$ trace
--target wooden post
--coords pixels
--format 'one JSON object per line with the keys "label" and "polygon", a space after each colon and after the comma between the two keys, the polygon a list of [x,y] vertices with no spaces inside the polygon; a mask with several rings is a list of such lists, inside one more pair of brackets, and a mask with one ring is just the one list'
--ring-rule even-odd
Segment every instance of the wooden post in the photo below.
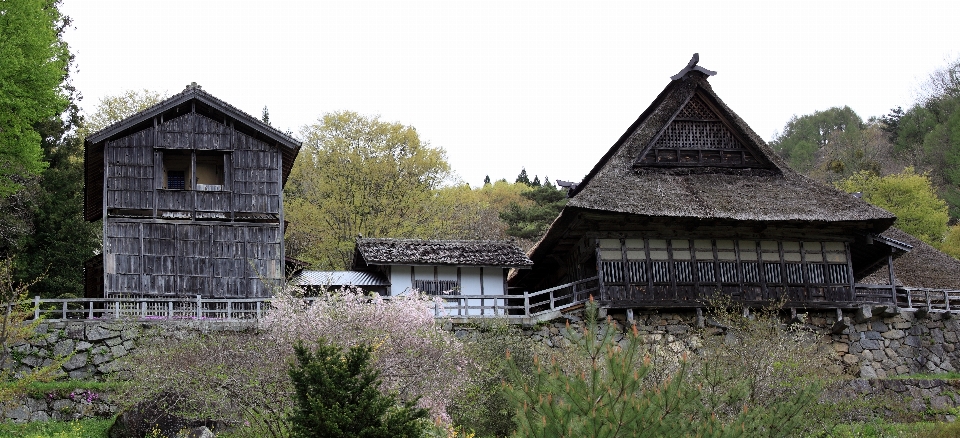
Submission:
{"label": "wooden post", "polygon": [[530,306],[529,293],[525,291],[524,294],[524,316],[530,316]]}
{"label": "wooden post", "polygon": [[950,298],[947,290],[942,290],[943,293],[945,305],[945,309],[948,313],[949,312],[951,311],[950,302]]}
{"label": "wooden post", "polygon": [[202,302],[201,295],[196,295],[197,311],[197,317],[198,319],[202,319],[203,315]]}
{"label": "wooden post", "polygon": [[114,313],[115,319],[119,319],[120,317],[120,303],[118,298],[113,298],[115,299],[114,304]]}
{"label": "wooden post", "polygon": [[261,306],[262,302],[261,301],[257,301],[256,304],[256,316],[258,320],[261,319]]}
{"label": "wooden post", "polygon": [[147,302],[145,301],[141,301],[140,304],[140,318],[142,319],[146,317],[147,315]]}
{"label": "wooden post", "polygon": [[849,297],[851,302],[856,301],[856,288],[855,277],[853,272],[852,261],[852,254],[850,246],[850,242],[844,242],[845,257],[847,264],[847,275],[849,279],[850,295]]}
{"label": "wooden post", "polygon": [[167,312],[167,319],[172,319],[173,317],[173,301],[168,301]]}
{"label": "wooden post", "polygon": [[66,320],[67,318],[67,303],[65,300],[62,304],[62,315],[61,319]]}
{"label": "wooden post", "polygon": [[898,306],[896,291],[895,279],[893,262],[892,253],[892,249],[890,254],[888,256],[888,264],[889,278],[891,290],[892,302],[894,306]]}
{"label": "wooden post", "polygon": [[35,320],[40,318],[40,296],[35,296],[34,304],[35,302],[34,311],[34,318]]}
{"label": "wooden post", "polygon": [[232,300],[228,300],[226,304],[227,304],[227,314],[226,319],[228,320],[232,319]]}
{"label": "wooden post", "polygon": [[89,314],[88,319],[93,319],[94,317],[94,309],[93,311],[94,305],[92,301],[90,301],[89,304]]}

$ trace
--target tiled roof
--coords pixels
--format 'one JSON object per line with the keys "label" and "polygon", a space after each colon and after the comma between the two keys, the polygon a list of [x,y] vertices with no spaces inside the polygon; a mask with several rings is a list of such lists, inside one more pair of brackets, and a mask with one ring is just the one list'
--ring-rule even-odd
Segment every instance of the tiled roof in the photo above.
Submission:
{"label": "tiled roof", "polygon": [[515,243],[507,241],[455,240],[428,240],[373,238],[362,238],[357,240],[357,250],[365,265],[444,265],[467,266],[486,266],[524,268],[530,267],[532,262]]}

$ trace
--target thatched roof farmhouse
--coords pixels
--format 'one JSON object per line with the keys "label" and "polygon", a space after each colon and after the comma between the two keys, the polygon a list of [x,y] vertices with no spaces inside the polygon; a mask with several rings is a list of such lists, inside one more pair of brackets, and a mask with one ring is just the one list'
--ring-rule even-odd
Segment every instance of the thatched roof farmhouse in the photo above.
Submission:
{"label": "thatched roof farmhouse", "polygon": [[714,73],[693,63],[678,74],[580,182],[569,190],[570,200],[543,237],[529,253],[534,269],[514,273],[509,282],[513,291],[534,291],[597,276],[601,304],[617,307],[700,306],[718,290],[748,304],[783,300],[796,307],[845,307],[870,298],[871,291],[858,291],[858,279],[911,248],[909,244],[879,235],[893,224],[895,215],[795,172],[738,116],[715,94],[708,80]]}

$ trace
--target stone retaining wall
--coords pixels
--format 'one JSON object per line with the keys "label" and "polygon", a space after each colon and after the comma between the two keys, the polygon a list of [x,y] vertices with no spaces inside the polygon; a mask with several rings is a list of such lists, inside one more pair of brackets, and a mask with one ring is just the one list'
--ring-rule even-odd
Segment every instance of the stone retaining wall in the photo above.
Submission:
{"label": "stone retaining wall", "polygon": [[[852,377],[868,379],[918,373],[934,374],[957,371],[960,367],[960,321],[957,316],[945,313],[921,313],[910,311],[896,311],[882,307],[875,309],[863,309],[855,312],[844,311],[839,322],[835,311],[800,313],[798,318],[807,330],[816,334],[821,353],[829,355],[834,363],[830,371]],[[648,343],[665,343],[670,350],[678,353],[691,350],[705,321],[693,311],[679,312],[635,311],[633,321],[628,321],[626,312],[611,311],[610,315],[620,331],[625,330],[633,323]],[[578,315],[568,315],[563,318],[532,328],[525,329],[526,334],[551,346],[563,342],[564,327],[569,323],[576,328],[582,323]]]}
{"label": "stone retaining wall", "polygon": [[154,331],[173,332],[205,332],[245,330],[255,326],[253,322],[234,322],[207,320],[106,321],[102,320],[86,320],[82,321],[61,321],[40,323],[36,328],[36,337],[29,342],[13,346],[11,354],[14,361],[15,371],[22,371],[52,364],[56,360],[63,360],[60,375],[61,379],[74,379],[79,380],[98,379],[118,369],[116,360],[125,356],[135,349],[142,333]]}
{"label": "stone retaining wall", "polygon": [[57,394],[53,393],[40,397],[24,397],[0,407],[3,421],[21,422],[54,420],[59,421],[68,421],[87,418],[107,418],[116,414],[117,408],[106,400],[105,395],[84,389],[76,389],[66,394]]}
{"label": "stone retaining wall", "polygon": [[[839,321],[836,312],[811,312],[797,316],[810,332],[814,333],[820,354],[830,355],[833,373],[861,379],[875,379],[915,373],[941,373],[955,371],[960,367],[960,321],[950,314],[909,312],[880,308],[865,308],[856,312],[845,311]],[[62,379],[97,380],[119,368],[117,361],[137,348],[138,342],[144,333],[161,332],[174,336],[183,336],[191,332],[238,331],[253,328],[253,323],[194,320],[162,321],[100,321],[45,322],[37,327],[35,340],[12,348],[16,372],[52,363],[58,358],[64,359],[60,373]],[[626,312],[609,312],[618,331],[627,330],[632,322],[648,343],[663,344],[669,352],[679,354],[694,350],[705,322],[709,331],[709,319],[705,320],[693,311],[635,311],[632,321],[628,321]],[[52,418],[60,419],[113,414],[112,406],[102,401],[95,403],[61,397],[21,400],[21,405],[4,408],[6,418],[18,421]],[[904,401],[912,408],[919,408],[921,400],[925,410],[943,411],[960,406],[960,399],[955,388],[940,394],[920,385],[915,391],[908,380],[854,380],[850,382],[884,382],[865,384],[852,383],[854,393],[874,395],[884,391],[910,393],[912,398]],[[555,321],[523,329],[526,335],[551,347],[567,342],[563,336],[566,323],[577,327],[583,323],[579,315],[568,315]],[[936,388],[953,387],[953,383],[939,383]],[[462,331],[464,327],[450,327]]]}
{"label": "stone retaining wall", "polygon": [[[844,312],[840,324],[835,312],[812,312],[798,315],[807,329],[819,335],[820,350],[836,359],[836,371],[857,378],[882,378],[914,373],[942,373],[960,370],[960,318],[940,312],[926,314],[905,311],[882,313],[866,309],[856,312]],[[62,377],[73,379],[97,379],[116,370],[115,360],[134,350],[142,333],[153,330],[190,332],[234,331],[252,328],[254,323],[192,320],[171,321],[79,321],[42,323],[37,328],[37,337],[29,343],[14,346],[12,354],[18,371],[52,363],[57,358],[67,358],[62,366]],[[636,311],[633,321],[648,342],[664,342],[677,352],[690,349],[691,338],[696,336],[703,322],[693,311],[680,312]],[[576,315],[568,315],[560,319],[524,330],[529,336],[550,346],[562,342],[563,329],[568,322],[576,326],[582,320]],[[630,326],[626,313],[612,311],[610,315],[621,331]]]}

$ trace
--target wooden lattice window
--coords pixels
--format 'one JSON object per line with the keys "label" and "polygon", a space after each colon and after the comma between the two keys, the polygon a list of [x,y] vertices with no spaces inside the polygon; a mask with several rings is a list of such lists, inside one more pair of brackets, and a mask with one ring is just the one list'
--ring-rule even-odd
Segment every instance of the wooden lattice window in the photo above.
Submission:
{"label": "wooden lattice window", "polygon": [[699,95],[694,95],[678,112],[674,117],[654,138],[637,159],[635,166],[703,166],[726,167],[767,167],[752,150],[744,145],[744,143]]}
{"label": "wooden lattice window", "polygon": [[848,285],[850,280],[847,262],[848,254],[843,242],[792,241],[788,240],[672,239],[649,238],[645,239],[599,239],[597,251],[600,276],[606,285],[647,285],[699,284],[798,285]]}

